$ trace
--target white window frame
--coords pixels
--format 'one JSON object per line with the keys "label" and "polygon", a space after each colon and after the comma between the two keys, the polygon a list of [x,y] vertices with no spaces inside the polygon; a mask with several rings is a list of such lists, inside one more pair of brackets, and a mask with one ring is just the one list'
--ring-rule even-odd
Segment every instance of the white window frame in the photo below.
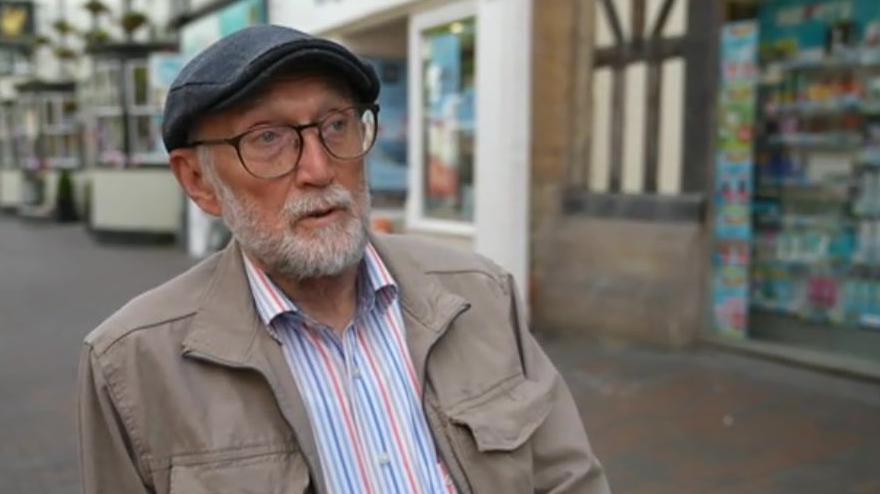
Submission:
{"label": "white window frame", "polygon": [[[408,34],[409,96],[409,127],[410,143],[408,155],[409,167],[409,191],[406,207],[406,220],[407,228],[415,231],[457,235],[473,237],[476,233],[475,220],[467,221],[437,219],[428,217],[425,213],[424,201],[425,197],[424,129],[422,59],[422,34],[429,29],[460,20],[473,19],[475,24],[476,36],[480,36],[478,12],[476,2],[469,0],[449,4],[439,8],[411,15]],[[479,165],[477,160],[480,137],[478,127],[475,132],[473,174],[475,178],[474,187],[476,191],[476,169]],[[475,69],[478,74],[480,69],[478,64]],[[477,99],[480,92],[477,87]]]}

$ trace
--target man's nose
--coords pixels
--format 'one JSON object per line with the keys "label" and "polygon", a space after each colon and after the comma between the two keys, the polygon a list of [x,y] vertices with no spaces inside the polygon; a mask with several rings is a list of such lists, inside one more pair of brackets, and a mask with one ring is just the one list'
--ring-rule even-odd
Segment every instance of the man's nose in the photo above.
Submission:
{"label": "man's nose", "polygon": [[302,132],[303,146],[302,154],[298,165],[295,172],[297,185],[302,186],[322,187],[331,184],[335,177],[335,170],[332,158],[327,151],[320,140],[320,137],[317,131],[312,129],[306,129]]}

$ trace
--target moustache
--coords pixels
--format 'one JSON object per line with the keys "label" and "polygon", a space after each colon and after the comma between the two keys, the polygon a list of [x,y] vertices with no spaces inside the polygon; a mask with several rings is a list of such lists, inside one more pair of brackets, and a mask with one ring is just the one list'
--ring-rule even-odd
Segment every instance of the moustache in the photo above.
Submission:
{"label": "moustache", "polygon": [[284,210],[284,214],[290,222],[294,222],[305,217],[321,215],[335,209],[349,211],[353,210],[355,203],[354,198],[350,192],[340,185],[336,184],[323,191],[299,195],[290,199],[285,203]]}

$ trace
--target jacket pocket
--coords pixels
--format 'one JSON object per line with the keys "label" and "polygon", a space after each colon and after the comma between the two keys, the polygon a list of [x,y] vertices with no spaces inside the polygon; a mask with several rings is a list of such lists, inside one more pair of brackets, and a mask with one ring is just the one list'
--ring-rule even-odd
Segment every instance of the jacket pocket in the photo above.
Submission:
{"label": "jacket pocket", "polygon": [[510,383],[489,392],[485,395],[448,411],[452,431],[450,435],[457,454],[475,492],[503,492],[508,493],[533,492],[533,459],[529,440],[537,429],[544,423],[552,408],[553,380],[533,381],[520,377]]}
{"label": "jacket pocket", "polygon": [[301,454],[292,452],[271,454],[207,463],[180,465],[173,465],[171,469],[170,494],[301,494],[309,492],[309,474],[307,466]]}

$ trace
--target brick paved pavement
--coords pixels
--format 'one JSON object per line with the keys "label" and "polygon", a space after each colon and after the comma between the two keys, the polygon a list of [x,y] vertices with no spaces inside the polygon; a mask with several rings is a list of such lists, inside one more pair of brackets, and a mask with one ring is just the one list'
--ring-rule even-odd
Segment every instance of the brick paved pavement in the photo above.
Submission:
{"label": "brick paved pavement", "polygon": [[[596,449],[606,465],[616,494],[788,493],[809,494],[878,494],[880,485],[880,387],[744,357],[704,349],[680,353],[603,346],[570,338],[544,337],[544,343],[571,385]],[[98,246],[77,226],[23,223],[16,218],[0,215],[0,488],[0,493],[77,493],[72,393],[80,342],[85,333],[132,296],[186,268],[192,262],[176,248]]]}

